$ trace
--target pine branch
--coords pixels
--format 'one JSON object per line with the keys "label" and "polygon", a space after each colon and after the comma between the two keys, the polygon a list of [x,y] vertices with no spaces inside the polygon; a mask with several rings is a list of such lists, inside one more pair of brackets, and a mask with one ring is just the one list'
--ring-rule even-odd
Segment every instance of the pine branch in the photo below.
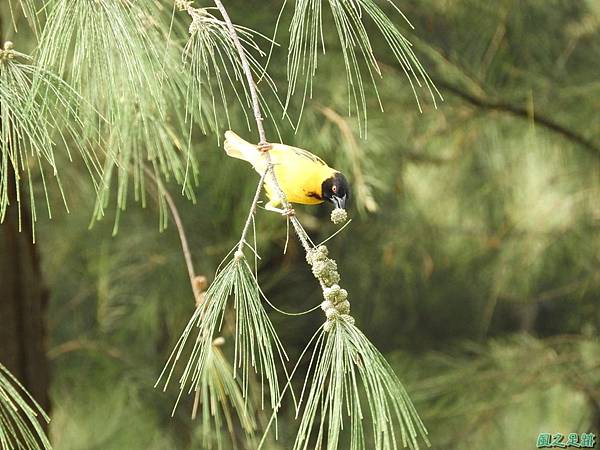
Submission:
{"label": "pine branch", "polygon": [[459,87],[444,80],[436,79],[435,82],[441,89],[449,92],[469,103],[481,109],[507,113],[514,116],[529,120],[543,127],[560,135],[585,149],[596,157],[600,157],[600,144],[585,137],[576,131],[571,129],[549,117],[538,113],[533,114],[529,109],[500,100],[494,100],[478,95],[472,94],[463,90]]}
{"label": "pine branch", "polygon": [[166,10],[154,2],[66,0],[49,0],[45,6],[48,16],[40,41],[36,57],[41,67],[50,68],[66,78],[73,87],[85,100],[78,105],[77,116],[85,125],[82,136],[91,139],[104,154],[100,172],[102,179],[96,203],[94,219],[103,218],[105,208],[115,198],[109,194],[116,188],[117,207],[124,211],[133,184],[134,198],[144,204],[144,164],[151,162],[155,174],[164,180],[175,178],[189,198],[193,198],[193,182],[197,179],[198,167],[188,144],[190,127],[180,106],[188,86],[180,68],[178,49],[176,45],[165,45],[166,21]]}
{"label": "pine branch", "polygon": [[[333,22],[331,29],[336,32],[346,77],[346,86],[348,94],[348,114],[355,112],[358,118],[359,134],[366,136],[367,114],[367,93],[365,87],[366,82],[371,84],[381,109],[383,108],[376,81],[382,76],[380,65],[372,44],[372,30],[368,29],[369,21],[386,44],[409,84],[418,107],[421,111],[420,91],[426,91],[435,107],[441,96],[414,52],[411,43],[401,32],[395,23],[374,0],[298,0],[294,2],[294,13],[290,26],[290,40],[287,65],[288,91],[286,102],[287,108],[301,78],[304,84],[298,121],[301,120],[306,98],[313,95],[313,83],[317,70],[319,52],[325,54],[325,35],[323,27],[324,5],[328,4]],[[413,28],[407,18],[392,1],[388,0],[389,4],[409,27]]]}
{"label": "pine branch", "polygon": [[203,292],[199,283],[199,279],[196,274],[186,232],[182,220],[175,202],[170,193],[164,186],[162,182],[148,167],[144,166],[144,171],[147,175],[157,186],[158,196],[163,195],[169,208],[179,236],[186,266],[189,278],[196,304],[199,304],[202,298],[202,294]]}
{"label": "pine branch", "polygon": [[[251,368],[261,374],[261,383],[268,383],[268,391],[263,390],[262,401],[268,392],[272,408],[279,404],[280,398],[279,384],[275,362],[276,354],[283,361],[287,358],[284,349],[262,304],[260,289],[252,269],[240,251],[222,270],[217,269],[217,274],[205,294],[205,300],[198,306],[176,345],[159,379],[165,378],[165,388],[169,382],[176,364],[192,332],[197,331],[192,350],[182,375],[179,380],[180,392],[175,408],[185,390],[195,391],[198,404],[200,392],[204,388],[207,372],[214,371],[211,362],[215,333],[220,331],[230,297],[234,297],[235,323],[235,343],[233,373],[235,379],[237,371],[241,374],[239,384],[241,396],[247,399]],[[228,25],[211,16],[209,23],[192,23],[192,27],[210,26],[214,28],[211,33],[226,37],[227,43],[219,43],[227,48],[232,45],[229,38]],[[249,90],[261,136],[265,135],[261,126],[262,116],[256,87],[252,84]],[[250,65],[239,38],[233,44],[235,62],[231,63],[242,68],[242,61],[237,58],[238,51],[244,56],[243,61],[252,80]],[[186,11],[194,20],[205,15],[205,10],[198,10],[191,7],[191,2],[177,2],[176,6]],[[240,246],[243,246],[261,190],[257,189]],[[267,174],[270,170],[264,173],[259,185],[260,189]],[[241,412],[234,403],[234,408]]]}
{"label": "pine branch", "polygon": [[[248,59],[240,41],[238,34],[225,8],[220,0],[214,0],[215,4],[221,13],[229,31],[231,38],[235,45],[247,80],[252,102],[253,110],[260,140],[259,143],[267,143],[266,136],[263,124],[263,119],[256,87]],[[270,157],[269,157],[268,160],[270,164]]]}
{"label": "pine branch", "polygon": [[[212,14],[211,8],[194,6],[191,0],[176,0],[175,5],[178,10],[186,12],[191,20],[188,31],[188,39],[183,51],[183,60],[187,69],[186,116],[193,121],[198,121],[203,132],[206,132],[205,121],[218,133],[220,127],[220,115],[224,115],[230,129],[229,99],[233,98],[239,105],[249,128],[250,122],[245,106],[258,100],[267,115],[273,115],[261,92],[256,90],[252,93],[244,81],[246,77],[239,58],[235,42],[231,39],[227,26],[223,21]],[[255,38],[269,39],[265,36],[246,27],[234,26],[240,44],[262,56],[266,55],[257,43]],[[268,87],[271,94],[281,106],[281,101],[278,97],[275,83],[266,72],[266,68],[250,52],[244,51],[250,67]],[[253,93],[258,98],[252,99]]]}
{"label": "pine branch", "polygon": [[[337,284],[340,279],[336,262],[328,257],[328,250],[324,245],[314,246],[297,218],[293,216],[289,219],[306,252],[306,259],[323,290],[324,301],[321,306],[327,319],[320,329],[311,364],[315,361],[314,370],[308,372],[305,387],[312,375],[309,392],[293,450],[306,450],[313,436],[318,415],[321,421],[317,433],[316,448],[321,448],[326,438],[328,449],[337,450],[341,432],[344,428],[344,410],[350,417],[350,449],[366,449],[365,434],[363,422],[364,413],[358,386],[362,387],[371,417],[373,448],[377,450],[397,449],[399,444],[415,449],[419,448],[418,437],[422,438],[427,444],[426,430],[400,381],[384,358],[368,339],[354,324],[354,319],[350,314],[350,304],[347,299],[348,293]],[[237,49],[246,76],[253,101],[253,108],[260,140],[259,145],[266,145],[266,140],[256,87],[249,64],[234,27],[221,0],[213,0],[221,13]],[[265,177],[269,171],[277,194],[285,208],[289,210],[290,206],[276,176],[267,147],[264,157],[267,162],[267,168],[261,177],[246,225],[246,230],[256,207],[256,202]],[[241,248],[244,237],[243,235],[232,263],[233,267],[246,266]],[[279,398],[273,408],[275,416],[280,406]],[[328,417],[327,432],[322,421]]]}

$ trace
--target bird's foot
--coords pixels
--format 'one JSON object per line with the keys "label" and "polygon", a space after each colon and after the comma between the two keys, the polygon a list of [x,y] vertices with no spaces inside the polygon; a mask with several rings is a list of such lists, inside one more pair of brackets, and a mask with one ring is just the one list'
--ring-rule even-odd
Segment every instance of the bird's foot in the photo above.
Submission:
{"label": "bird's foot", "polygon": [[257,146],[258,150],[262,153],[265,153],[271,150],[272,149],[272,145],[270,143],[266,142],[259,142]]}
{"label": "bird's foot", "polygon": [[273,201],[269,201],[265,206],[265,209],[269,211],[278,213],[284,216],[289,217],[295,216],[295,210],[292,208],[283,209],[276,206],[274,205],[280,204],[278,200],[275,204]]}

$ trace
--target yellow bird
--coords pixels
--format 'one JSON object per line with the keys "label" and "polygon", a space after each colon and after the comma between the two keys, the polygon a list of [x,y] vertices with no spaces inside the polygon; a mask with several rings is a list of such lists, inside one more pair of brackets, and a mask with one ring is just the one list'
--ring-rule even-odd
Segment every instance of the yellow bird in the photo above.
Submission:
{"label": "yellow bird", "polygon": [[[344,175],[340,172],[329,167],[323,160],[306,150],[278,143],[270,144],[269,153],[278,182],[289,203],[308,204],[321,204],[326,200],[343,209],[349,196],[349,185]],[[229,156],[248,161],[261,176],[266,169],[267,162],[264,154],[259,147],[244,140],[232,131],[226,131],[224,149]],[[265,206],[266,209],[284,214],[291,213],[280,208],[282,201],[271,179],[267,177],[264,185],[270,200]]]}

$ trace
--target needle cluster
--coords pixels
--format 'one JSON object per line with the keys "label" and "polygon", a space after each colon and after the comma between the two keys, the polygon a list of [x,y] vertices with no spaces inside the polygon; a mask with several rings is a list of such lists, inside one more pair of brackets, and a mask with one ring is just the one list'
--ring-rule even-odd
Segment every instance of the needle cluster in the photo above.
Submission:
{"label": "needle cluster", "polygon": [[63,193],[59,172],[57,148],[67,147],[64,156],[69,159],[73,158],[67,146],[60,145],[68,142],[72,143],[69,147],[81,156],[93,177],[98,174],[99,163],[88,142],[82,138],[83,123],[78,118],[77,105],[82,99],[71,87],[53,73],[31,62],[30,57],[15,50],[12,42],[6,42],[0,52],[0,224],[4,219],[10,202],[11,190],[15,190],[16,206],[19,210],[19,223],[21,228],[21,216],[20,201],[23,197],[28,199],[31,216],[30,222],[35,239],[35,225],[38,214],[33,178],[40,175],[44,198],[50,218],[51,212],[48,190],[48,179],[53,177],[61,194]]}
{"label": "needle cluster", "polygon": [[0,448],[8,450],[51,450],[51,445],[40,425],[37,418],[41,416],[43,420],[49,422],[49,418],[13,375],[0,363]]}

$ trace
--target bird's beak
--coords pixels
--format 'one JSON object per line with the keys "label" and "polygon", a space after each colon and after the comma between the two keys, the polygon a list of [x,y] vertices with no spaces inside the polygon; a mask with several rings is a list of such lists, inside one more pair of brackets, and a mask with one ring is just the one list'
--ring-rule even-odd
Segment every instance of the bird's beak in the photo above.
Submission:
{"label": "bird's beak", "polygon": [[337,209],[338,208],[345,209],[346,199],[347,199],[347,195],[342,196],[344,197],[333,196],[332,198],[333,202]]}

